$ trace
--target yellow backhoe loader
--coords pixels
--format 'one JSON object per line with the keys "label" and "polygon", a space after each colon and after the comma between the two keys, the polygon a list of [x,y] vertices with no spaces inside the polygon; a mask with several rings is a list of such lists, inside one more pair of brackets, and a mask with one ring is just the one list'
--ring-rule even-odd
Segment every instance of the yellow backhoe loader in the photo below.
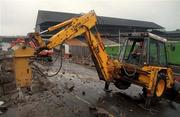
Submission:
{"label": "yellow backhoe loader", "polygon": [[[14,60],[15,74],[18,87],[25,87],[31,85],[32,73],[29,58],[34,57],[40,52],[45,49],[52,49],[62,44],[66,41],[72,39],[77,36],[84,35],[92,55],[92,59],[94,63],[100,79],[105,81],[105,90],[108,91],[109,89],[109,83],[113,83],[117,88],[122,89],[127,89],[131,84],[135,84],[143,87],[143,92],[146,98],[145,105],[147,108],[150,104],[151,100],[155,98],[159,98],[163,97],[165,93],[172,89],[174,85],[173,73],[171,68],[167,65],[167,56],[165,44],[167,40],[156,35],[149,33],[133,33],[127,34],[128,39],[125,42],[121,50],[119,58],[115,60],[110,58],[106,52],[100,35],[97,31],[95,35],[92,30],[96,26],[97,20],[96,15],[94,11],[90,11],[90,12],[63,22],[51,27],[44,31],[39,33],[37,32],[29,34],[31,38],[35,41],[39,48],[37,51],[31,48],[23,46],[16,50],[14,56]],[[41,34],[59,29],[57,30],[62,29],[50,38],[47,43],[42,39]]]}

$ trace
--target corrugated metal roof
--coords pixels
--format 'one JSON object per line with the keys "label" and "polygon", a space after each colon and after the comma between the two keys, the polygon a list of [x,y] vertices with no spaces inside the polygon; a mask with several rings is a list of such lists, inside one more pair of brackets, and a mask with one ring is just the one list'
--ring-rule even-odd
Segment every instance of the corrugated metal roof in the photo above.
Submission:
{"label": "corrugated metal roof", "polygon": [[[138,27],[141,27],[149,29],[163,29],[163,27],[153,22],[144,21],[136,20],[124,19],[120,18],[106,17],[102,16],[98,16],[98,23],[103,25],[120,26]],[[67,13],[63,12],[59,12],[49,11],[39,10],[38,13],[37,22],[36,20],[36,25],[38,25],[42,23],[49,22],[62,22],[76,16],[78,16],[81,14]]]}

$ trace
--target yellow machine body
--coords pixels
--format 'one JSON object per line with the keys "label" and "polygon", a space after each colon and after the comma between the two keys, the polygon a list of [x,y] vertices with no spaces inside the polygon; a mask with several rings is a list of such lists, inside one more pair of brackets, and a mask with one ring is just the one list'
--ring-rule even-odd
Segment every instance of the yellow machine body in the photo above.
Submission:
{"label": "yellow machine body", "polygon": [[[101,38],[99,33],[96,33],[96,35],[93,34],[90,29],[94,27],[96,25],[97,19],[96,15],[94,11],[90,12],[82,15],[83,16],[76,17],[48,28],[47,30],[42,32],[42,33],[47,32],[49,32],[62,28],[62,30],[61,30],[50,38],[48,43],[46,45],[45,43],[40,35],[41,33],[32,33],[33,36],[34,34],[35,39],[41,50],[45,48],[47,49],[51,49],[61,44],[65,41],[71,39],[80,35],[84,35],[87,41],[87,43],[89,47],[92,54],[92,58],[94,62],[100,79],[106,81],[113,81],[117,79],[126,79],[122,76],[121,72],[123,67],[125,67],[130,70],[136,68],[139,75],[137,80],[131,81],[130,80],[130,78],[126,80],[130,82],[134,83],[147,88],[149,91],[153,92],[155,87],[157,78],[159,71],[161,71],[165,72],[167,78],[166,82],[167,88],[171,88],[174,82],[173,78],[172,77],[172,72],[171,68],[155,66],[151,66],[145,65],[142,67],[137,66],[132,64],[127,64],[122,62],[118,60],[113,60],[109,57],[104,48],[104,45]],[[165,39],[152,34],[147,34],[152,37],[150,38],[154,38],[157,40],[164,42],[166,41]]]}
{"label": "yellow machine body", "polygon": [[16,80],[16,83],[17,87],[29,87],[31,86],[32,78],[32,70],[29,64],[30,64],[29,59],[31,57],[34,55],[34,49],[29,47],[22,47],[24,46],[20,47],[16,50],[15,49],[13,61],[14,63],[14,72]]}

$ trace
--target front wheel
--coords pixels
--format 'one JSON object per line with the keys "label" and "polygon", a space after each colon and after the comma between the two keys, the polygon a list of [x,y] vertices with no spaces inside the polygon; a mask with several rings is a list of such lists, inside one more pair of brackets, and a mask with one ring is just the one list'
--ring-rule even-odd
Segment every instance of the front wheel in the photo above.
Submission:
{"label": "front wheel", "polygon": [[119,89],[120,89],[124,90],[129,88],[131,84],[132,83],[130,83],[126,81],[120,80],[116,80],[118,81],[115,81],[114,85]]}

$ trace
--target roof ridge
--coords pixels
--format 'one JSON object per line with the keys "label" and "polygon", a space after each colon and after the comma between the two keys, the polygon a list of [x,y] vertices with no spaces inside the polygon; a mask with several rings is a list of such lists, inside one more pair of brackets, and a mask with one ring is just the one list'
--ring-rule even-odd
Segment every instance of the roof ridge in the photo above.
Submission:
{"label": "roof ridge", "polygon": [[[103,21],[98,23],[100,24],[103,25],[101,24],[116,26],[122,26],[139,27],[144,27],[148,29],[148,28],[151,29],[163,29],[163,27],[153,22],[148,21],[144,21],[140,20],[129,19],[114,17],[101,16],[97,16],[99,21]],[[62,12],[54,11],[38,10],[38,17],[36,23],[36,25],[46,22],[62,22],[73,17],[77,15],[77,16],[81,14],[73,13]]]}

